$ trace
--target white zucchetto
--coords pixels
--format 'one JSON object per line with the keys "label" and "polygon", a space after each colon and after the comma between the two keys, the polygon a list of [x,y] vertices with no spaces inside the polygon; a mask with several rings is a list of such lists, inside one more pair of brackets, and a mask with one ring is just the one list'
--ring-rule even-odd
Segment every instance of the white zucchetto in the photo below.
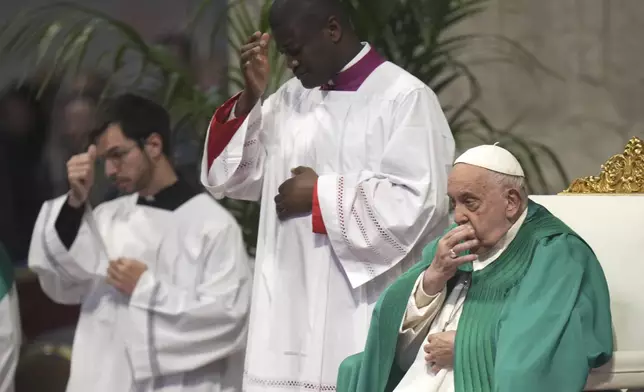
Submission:
{"label": "white zucchetto", "polygon": [[469,149],[457,158],[453,165],[461,163],[467,164],[484,168],[496,172],[512,176],[525,177],[524,172],[519,162],[512,153],[505,149],[496,145],[482,145]]}

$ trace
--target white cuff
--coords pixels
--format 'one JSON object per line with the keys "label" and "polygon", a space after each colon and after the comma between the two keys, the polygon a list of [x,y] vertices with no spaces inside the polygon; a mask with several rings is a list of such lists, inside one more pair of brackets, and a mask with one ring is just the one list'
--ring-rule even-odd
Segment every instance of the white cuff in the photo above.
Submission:
{"label": "white cuff", "polygon": [[152,301],[152,296],[157,282],[149,269],[140,276],[138,281],[132,294],[129,302],[131,307],[135,307],[141,309],[148,310]]}
{"label": "white cuff", "polygon": [[230,121],[236,119],[235,112],[238,101],[239,100],[236,100],[231,110],[228,118],[227,121]]}
{"label": "white cuff", "polygon": [[130,299],[128,311],[131,324],[126,337],[127,346],[133,370],[133,376],[136,381],[140,382],[154,377],[154,368],[150,358],[154,358],[151,346],[146,343],[150,341],[150,329],[151,323],[149,319],[150,315],[149,309],[155,289],[156,281],[150,270],[146,270],[140,277]]}
{"label": "white cuff", "polygon": [[415,287],[413,293],[414,303],[418,308],[422,308],[426,307],[431,304],[431,302],[441,294],[441,291],[434,295],[429,295],[424,291],[423,284],[424,276],[425,272],[424,271],[416,282]]}

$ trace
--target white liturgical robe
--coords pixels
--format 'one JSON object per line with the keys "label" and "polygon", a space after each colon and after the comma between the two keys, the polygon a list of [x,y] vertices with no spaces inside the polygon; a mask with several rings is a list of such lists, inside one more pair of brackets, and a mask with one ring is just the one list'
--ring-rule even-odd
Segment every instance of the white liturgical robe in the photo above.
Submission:
{"label": "white liturgical robe", "polygon": [[[453,369],[441,369],[438,373],[433,372],[425,359],[424,347],[428,336],[445,331],[456,331],[468,289],[467,278],[461,278],[447,297],[445,288],[441,293],[434,296],[429,296],[422,290],[422,282],[424,274],[421,274],[414,287],[413,294],[409,299],[397,347],[397,361],[401,369],[409,369],[393,392],[455,392]],[[527,215],[527,208],[505,235],[493,249],[472,263],[473,270],[477,271],[485,268],[494,262],[503,252],[516,236]]]}
{"label": "white liturgical robe", "polygon": [[[340,362],[346,357],[363,349],[373,307],[383,289],[420,257],[422,247],[446,228],[448,209],[446,194],[447,177],[453,161],[454,141],[436,95],[422,82],[392,63],[381,61],[370,68],[364,59],[378,57],[366,44],[364,49],[339,76],[354,74],[347,87],[334,80],[332,89],[305,89],[297,79],[292,79],[243,118],[220,153],[209,156],[214,138],[228,126],[234,98],[217,111],[208,130],[208,144],[203,159],[202,182],[214,196],[261,201],[261,208],[250,326],[244,380],[244,391],[334,391]],[[282,221],[277,218],[274,199],[280,185],[291,176],[291,168],[309,166],[318,173],[317,198],[326,233],[315,233],[311,214]]]}
{"label": "white liturgical robe", "polygon": [[17,291],[15,285],[5,295],[0,298],[0,392],[14,392],[14,378],[19,356],[21,341],[21,331]]}
{"label": "white liturgical robe", "polygon": [[[208,195],[191,193],[181,181],[148,199],[132,194],[101,204],[93,211],[73,210],[62,196],[43,205],[34,230],[29,257],[29,267],[37,273],[44,292],[58,303],[81,304],[81,313],[74,340],[68,392],[223,392],[240,391],[243,356],[246,341],[251,282],[250,270],[240,229],[232,216]],[[148,269],[141,277],[132,296],[128,297],[105,282],[108,261],[121,257],[131,258],[145,263]],[[67,228],[77,212],[80,217],[69,242]]]}

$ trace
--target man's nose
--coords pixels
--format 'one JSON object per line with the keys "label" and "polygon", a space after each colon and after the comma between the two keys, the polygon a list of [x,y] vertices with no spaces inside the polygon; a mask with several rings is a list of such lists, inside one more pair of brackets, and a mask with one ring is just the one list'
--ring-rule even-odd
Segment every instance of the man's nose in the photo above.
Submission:
{"label": "man's nose", "polygon": [[458,225],[462,225],[468,223],[469,221],[466,214],[464,214],[462,207],[456,206],[454,212],[454,220]]}
{"label": "man's nose", "polygon": [[106,177],[110,178],[111,177],[117,174],[118,171],[116,165],[114,165],[114,163],[110,162],[112,161],[108,159],[106,160],[105,161],[105,171]]}

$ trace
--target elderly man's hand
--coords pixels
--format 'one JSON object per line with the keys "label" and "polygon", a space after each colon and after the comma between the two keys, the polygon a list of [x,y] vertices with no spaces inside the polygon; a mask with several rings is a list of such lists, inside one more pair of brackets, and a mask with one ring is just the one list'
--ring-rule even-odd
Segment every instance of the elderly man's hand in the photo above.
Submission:
{"label": "elderly man's hand", "polygon": [[475,235],[474,229],[468,225],[461,225],[450,231],[439,240],[436,253],[430,267],[425,271],[423,279],[423,290],[429,295],[434,295],[441,291],[449,279],[454,276],[459,266],[477,259],[477,256],[473,254],[459,256],[460,253],[467,251],[478,246],[479,242]]}
{"label": "elderly man's hand", "polygon": [[306,167],[298,167],[292,170],[293,177],[281,184],[274,199],[276,206],[276,211],[280,220],[288,219],[294,216],[310,213],[312,211],[313,195],[313,191],[318,179],[318,175],[313,169]]}
{"label": "elderly man's hand", "polygon": [[123,258],[110,262],[107,272],[107,282],[124,294],[128,295],[132,295],[141,276],[147,269],[147,266],[142,262],[132,259]]}
{"label": "elderly man's hand", "polygon": [[427,341],[429,342],[424,346],[425,358],[431,367],[433,372],[436,373],[442,369],[449,369],[453,368],[454,358],[454,344],[456,335],[456,331],[449,331],[435,334],[429,335]]}

